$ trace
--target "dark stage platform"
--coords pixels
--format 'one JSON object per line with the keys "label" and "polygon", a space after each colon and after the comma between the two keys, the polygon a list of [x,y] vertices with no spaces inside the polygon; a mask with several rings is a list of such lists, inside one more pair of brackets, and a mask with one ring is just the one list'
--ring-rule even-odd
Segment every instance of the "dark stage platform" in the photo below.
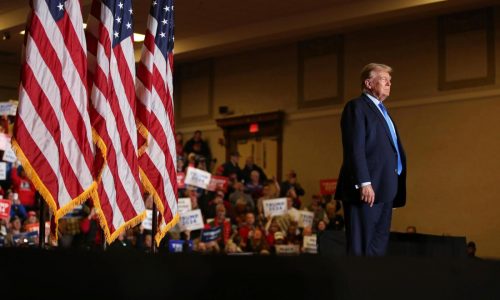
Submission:
{"label": "dark stage platform", "polygon": [[47,298],[130,299],[272,299],[280,300],[297,299],[500,299],[500,261],[490,261],[477,259],[436,257],[432,258],[395,256],[380,258],[366,258],[339,256],[312,255],[287,257],[279,256],[214,256],[189,254],[164,254],[150,255],[125,251],[88,252],[10,248],[0,249],[1,269],[0,281],[3,288],[3,300],[8,290],[16,299],[27,297]]}

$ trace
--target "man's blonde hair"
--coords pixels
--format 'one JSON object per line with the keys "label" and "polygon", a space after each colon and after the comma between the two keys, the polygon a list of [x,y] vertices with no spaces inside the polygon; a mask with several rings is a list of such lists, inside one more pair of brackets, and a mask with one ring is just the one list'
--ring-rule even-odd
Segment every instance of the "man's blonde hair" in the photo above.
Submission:
{"label": "man's blonde hair", "polygon": [[366,88],[365,84],[365,80],[370,79],[374,77],[374,73],[378,71],[385,71],[391,74],[392,70],[393,69],[389,66],[384,64],[376,63],[369,63],[363,67],[360,78],[361,80],[361,88],[364,92]]}

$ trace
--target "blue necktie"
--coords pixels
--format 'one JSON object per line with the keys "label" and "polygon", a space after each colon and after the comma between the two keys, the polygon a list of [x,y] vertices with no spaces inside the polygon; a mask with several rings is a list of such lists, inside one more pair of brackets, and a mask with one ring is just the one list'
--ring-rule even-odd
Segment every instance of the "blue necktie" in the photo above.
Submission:
{"label": "blue necktie", "polygon": [[397,173],[400,175],[402,171],[402,164],[397,141],[397,136],[395,130],[395,128],[389,116],[385,107],[381,101],[378,105],[383,113],[384,118],[389,128],[391,133],[392,139],[396,148],[398,159]]}

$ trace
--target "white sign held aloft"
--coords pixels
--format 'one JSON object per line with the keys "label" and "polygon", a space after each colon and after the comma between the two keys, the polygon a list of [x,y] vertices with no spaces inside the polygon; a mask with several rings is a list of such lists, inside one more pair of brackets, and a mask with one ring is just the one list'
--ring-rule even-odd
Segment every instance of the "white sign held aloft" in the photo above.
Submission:
{"label": "white sign held aloft", "polygon": [[208,189],[207,188],[211,180],[211,175],[210,173],[203,170],[190,167],[188,167],[185,180],[185,184],[190,185],[204,189]]}
{"label": "white sign held aloft", "polygon": [[177,206],[178,210],[178,214],[179,212],[181,214],[192,210],[191,199],[189,198],[180,198],[179,197]]}
{"label": "white sign held aloft", "polygon": [[14,163],[17,159],[17,158],[14,151],[13,151],[11,147],[7,147],[4,152],[4,154],[2,160],[7,162]]}
{"label": "white sign held aloft", "polygon": [[191,231],[200,229],[204,228],[204,225],[202,216],[201,211],[200,209],[196,209],[185,213],[180,214],[180,226],[181,230],[187,230]]}
{"label": "white sign held aloft", "polygon": [[317,253],[317,237],[316,235],[313,235],[309,236],[304,236],[303,241],[303,251],[306,253],[313,253],[311,254]]}
{"label": "white sign held aloft", "polygon": [[7,164],[4,162],[0,162],[0,180],[6,180],[7,178]]}
{"label": "white sign held aloft", "polygon": [[286,214],[288,210],[287,205],[287,198],[279,198],[275,199],[265,200],[263,202],[264,213],[266,217],[278,216]]}
{"label": "white sign held aloft", "polygon": [[308,227],[312,227],[314,218],[314,213],[309,211],[301,210],[300,212],[299,210],[299,215],[298,226],[301,228]]}

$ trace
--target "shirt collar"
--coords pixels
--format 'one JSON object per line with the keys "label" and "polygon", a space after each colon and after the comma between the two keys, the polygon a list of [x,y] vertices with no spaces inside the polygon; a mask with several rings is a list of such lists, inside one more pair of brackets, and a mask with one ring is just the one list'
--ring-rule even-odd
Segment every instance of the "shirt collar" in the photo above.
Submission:
{"label": "shirt collar", "polygon": [[372,95],[368,93],[364,93],[378,108],[379,103],[381,103],[381,101],[377,99],[377,98]]}

